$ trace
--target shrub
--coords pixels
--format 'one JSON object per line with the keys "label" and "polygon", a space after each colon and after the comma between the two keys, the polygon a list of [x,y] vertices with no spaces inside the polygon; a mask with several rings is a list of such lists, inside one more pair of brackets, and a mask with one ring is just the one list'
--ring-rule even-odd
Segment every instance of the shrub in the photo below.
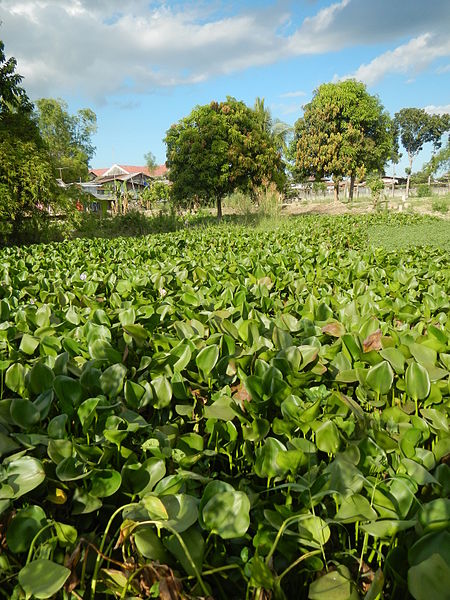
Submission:
{"label": "shrub", "polygon": [[449,206],[450,202],[448,197],[444,197],[442,198],[437,198],[433,199],[432,204],[432,210],[435,212],[445,213],[449,212]]}
{"label": "shrub", "polygon": [[420,184],[417,189],[417,197],[421,198],[428,197],[432,196],[432,191],[431,187],[427,184]]}

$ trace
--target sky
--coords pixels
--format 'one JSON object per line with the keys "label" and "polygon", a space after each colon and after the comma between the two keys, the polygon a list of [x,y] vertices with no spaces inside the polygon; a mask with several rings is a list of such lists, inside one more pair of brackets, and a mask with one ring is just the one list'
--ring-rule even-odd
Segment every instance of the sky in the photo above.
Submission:
{"label": "sky", "polygon": [[[97,151],[91,162],[91,167],[106,167],[115,164],[144,165],[144,153],[153,152],[159,165],[165,161],[164,134],[171,125],[189,114],[193,107],[232,96],[252,107],[256,97],[264,98],[274,117],[293,125],[320,84],[352,77],[365,83],[370,94],[376,95],[391,115],[405,106],[424,108],[431,113],[450,113],[450,0],[244,0],[238,1],[132,0],[0,0],[0,39],[4,40],[6,55],[17,58],[17,72],[24,76],[22,84],[32,101],[44,97],[63,98],[72,112],[88,106],[97,114],[98,130],[93,139]],[[414,170],[430,157],[431,148],[426,146],[414,165]],[[407,163],[405,155],[396,171],[401,175]]]}

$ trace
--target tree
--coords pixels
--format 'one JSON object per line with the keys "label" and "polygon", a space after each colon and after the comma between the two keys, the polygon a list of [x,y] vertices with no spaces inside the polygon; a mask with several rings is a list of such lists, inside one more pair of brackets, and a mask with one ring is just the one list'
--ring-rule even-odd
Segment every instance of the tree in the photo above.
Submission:
{"label": "tree", "polygon": [[260,124],[262,130],[270,135],[276,147],[281,154],[286,154],[288,150],[288,139],[293,132],[293,127],[278,119],[273,119],[269,108],[265,107],[265,98],[256,97],[253,109]]}
{"label": "tree", "polygon": [[156,158],[154,154],[150,151],[144,155],[144,159],[147,166],[150,172],[154,170],[157,166]]}
{"label": "tree", "polygon": [[395,121],[397,125],[400,139],[402,144],[407,152],[409,161],[409,165],[406,190],[406,197],[409,197],[410,182],[412,171],[413,162],[423,147],[425,143],[432,142],[435,150],[439,149],[441,145],[441,139],[444,133],[449,130],[449,119],[448,115],[441,116],[437,115],[429,115],[424,109],[414,108],[404,108],[395,114]]}
{"label": "tree", "polygon": [[16,62],[14,58],[6,59],[3,44],[0,40],[0,234],[2,243],[32,241],[32,235],[48,216],[49,209],[56,209],[65,199],[54,178],[51,159],[32,114],[33,106],[24,90],[20,85],[23,78],[15,72]]}
{"label": "tree", "polygon": [[37,101],[37,118],[42,137],[47,144],[55,166],[55,174],[66,181],[76,181],[80,179],[86,179],[88,172],[88,163],[95,153],[95,148],[92,143],[92,135],[97,131],[96,116],[92,110],[87,108],[79,110],[74,116],[69,113],[67,103],[60,99],[43,98]]}
{"label": "tree", "polygon": [[151,182],[149,186],[144,189],[140,196],[141,201],[145,204],[146,209],[149,210],[154,207],[157,202],[168,202],[170,195],[170,188],[168,184],[161,181],[156,180]]}
{"label": "tree", "polygon": [[242,102],[229,97],[224,103],[212,102],[208,105],[198,106],[185,118],[175,124],[167,131],[165,141],[167,145],[167,164],[172,185],[171,194],[174,200],[180,203],[192,201],[207,204],[210,199],[214,200],[217,206],[218,219],[222,216],[222,198],[236,189],[253,194],[259,186],[268,186],[272,181],[281,189],[285,179],[282,161],[270,135],[262,129],[256,113]]}
{"label": "tree", "polygon": [[356,177],[363,177],[366,172],[381,171],[392,151],[393,141],[391,121],[377,97],[369,94],[363,83],[352,80],[322,84],[314,93],[313,100],[304,107],[304,115],[295,123],[294,147],[296,159],[296,168],[302,176],[313,176],[317,179],[327,176],[333,178],[335,190],[335,199],[339,198],[339,183],[345,177],[350,177],[350,201],[353,197],[353,190]]}

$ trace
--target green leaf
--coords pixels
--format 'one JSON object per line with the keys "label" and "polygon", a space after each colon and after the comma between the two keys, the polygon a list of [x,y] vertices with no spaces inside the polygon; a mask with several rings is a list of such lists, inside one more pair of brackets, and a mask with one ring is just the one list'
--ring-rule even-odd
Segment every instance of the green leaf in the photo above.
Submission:
{"label": "green leaf", "polygon": [[313,515],[310,515],[305,518],[301,518],[298,523],[299,533],[301,540],[301,544],[317,548],[319,548],[327,543],[330,537],[331,533],[329,526],[324,520],[317,516]]}
{"label": "green leaf", "polygon": [[422,562],[410,568],[408,572],[408,588],[415,600],[445,599],[449,597],[450,567],[440,554],[434,554]]}
{"label": "green leaf", "polygon": [[53,596],[57,591],[61,589],[70,575],[71,570],[47,559],[38,559],[28,564],[21,569],[18,575],[18,579],[21,586],[28,596],[33,596],[39,599],[47,599]]}
{"label": "green leaf", "polygon": [[6,470],[8,484],[14,489],[14,497],[18,498],[27,494],[41,484],[45,479],[45,473],[41,462],[35,458],[28,456],[22,456],[11,461],[8,465]]}
{"label": "green leaf", "polygon": [[382,361],[369,369],[366,379],[366,384],[374,391],[381,395],[384,395],[388,393],[392,386],[394,375],[390,364],[386,361]]}
{"label": "green leaf", "polygon": [[25,389],[25,375],[26,371],[24,366],[19,363],[15,363],[10,366],[6,372],[5,378],[5,382],[8,388],[20,395],[22,395]]}
{"label": "green leaf", "polygon": [[423,504],[418,514],[418,518],[420,523],[426,532],[444,529],[447,529],[450,525],[450,499],[446,498],[439,498]]}
{"label": "green leaf", "polygon": [[27,551],[34,537],[47,522],[45,513],[41,507],[32,505],[26,508],[19,510],[9,525],[6,534],[6,539],[8,544],[8,548],[14,553],[19,553]]}
{"label": "green leaf", "polygon": [[202,506],[201,511],[202,526],[206,529],[217,534],[224,539],[230,539],[242,537],[246,532],[250,524],[250,502],[247,496],[244,492],[238,492],[234,490],[229,490],[213,496]]}
{"label": "green leaf", "polygon": [[330,454],[335,454],[339,450],[340,444],[340,439],[339,432],[336,426],[333,421],[326,421],[317,428],[315,435],[315,441],[317,446],[319,450],[326,452]]}
{"label": "green leaf", "polygon": [[343,499],[340,507],[336,514],[335,519],[338,521],[346,523],[350,523],[358,521],[370,521],[376,519],[378,515],[372,507],[367,499],[359,494],[354,494]]}
{"label": "green leaf", "polygon": [[39,394],[47,390],[52,388],[55,377],[54,373],[48,366],[41,362],[37,362],[32,368],[30,374],[30,388],[35,394]]}
{"label": "green leaf", "polygon": [[40,412],[30,400],[15,398],[11,402],[11,417],[16,424],[23,429],[28,429],[40,422]]}
{"label": "green leaf", "polygon": [[147,525],[138,528],[134,534],[134,541],[139,552],[146,558],[158,561],[163,564],[167,564],[170,560],[169,556],[160,539],[155,532],[153,526]]}
{"label": "green leaf", "polygon": [[309,600],[351,600],[358,599],[358,594],[352,588],[350,573],[348,569],[343,565],[338,565],[336,570],[329,572],[310,584],[308,596]]}
{"label": "green leaf", "polygon": [[127,373],[127,369],[125,365],[117,363],[117,364],[112,365],[105,370],[100,377],[100,382],[101,388],[104,394],[109,397],[114,398],[122,391],[124,384],[124,380]]}
{"label": "green leaf", "polygon": [[188,494],[169,494],[161,497],[161,501],[165,508],[169,519],[161,521],[160,526],[163,527],[170,527],[180,533],[186,530],[194,524],[198,518],[198,499]]}
{"label": "green leaf", "polygon": [[277,460],[278,454],[287,450],[285,446],[278,440],[274,438],[268,437],[265,440],[263,445],[256,450],[255,457],[254,470],[258,477],[267,478],[271,478],[284,475],[287,471],[287,469],[279,464]]}
{"label": "green leaf", "polygon": [[162,375],[152,380],[152,385],[154,392],[154,397],[153,404],[156,408],[161,409],[166,407],[170,405],[172,397],[172,387],[168,379],[163,375]]}
{"label": "green leaf", "polygon": [[82,398],[83,394],[82,386],[79,381],[67,376],[59,375],[53,380],[53,388],[58,399],[63,412],[69,415],[73,415]]}
{"label": "green leaf", "polygon": [[122,480],[120,473],[112,469],[100,469],[93,471],[90,477],[91,489],[90,493],[95,496],[100,498],[112,496],[120,488]]}
{"label": "green leaf", "polygon": [[[202,571],[203,560],[205,544],[204,540],[200,532],[194,527],[192,527],[181,534],[181,536],[196,567],[198,572]],[[195,576],[195,571],[191,563],[188,559],[184,550],[179,540],[174,534],[164,539],[164,544],[169,551],[179,562],[187,574],[191,576]]]}
{"label": "green leaf", "polygon": [[24,353],[30,355],[34,354],[35,351],[39,344],[39,339],[36,338],[30,335],[25,333],[22,337],[20,345],[19,350]]}
{"label": "green leaf", "polygon": [[413,361],[408,367],[405,374],[406,390],[407,394],[415,401],[424,399],[429,395],[431,386],[429,376],[427,370],[421,365]]}
{"label": "green leaf", "polygon": [[218,360],[219,354],[219,348],[216,344],[212,344],[202,349],[198,354],[196,358],[196,364],[199,369],[204,373],[205,377],[208,377],[216,364]]}
{"label": "green leaf", "polygon": [[361,528],[370,535],[386,539],[386,538],[390,538],[399,532],[411,528],[416,524],[416,520],[406,520],[408,521],[398,520],[386,519],[372,522],[361,525]]}

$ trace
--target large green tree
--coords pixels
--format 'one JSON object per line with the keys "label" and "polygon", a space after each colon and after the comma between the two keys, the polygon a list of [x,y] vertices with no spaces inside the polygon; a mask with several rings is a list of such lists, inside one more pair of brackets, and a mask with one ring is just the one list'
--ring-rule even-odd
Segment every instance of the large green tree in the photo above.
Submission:
{"label": "large green tree", "polygon": [[0,243],[18,243],[35,239],[36,233],[47,219],[49,210],[56,210],[63,197],[55,182],[51,160],[46,145],[41,136],[32,112],[33,106],[21,85],[22,77],[16,73],[16,62],[14,58],[6,58],[3,44],[0,40]]}
{"label": "large green tree", "polygon": [[88,172],[88,165],[95,151],[92,141],[92,136],[97,131],[96,114],[89,108],[80,109],[76,114],[69,114],[67,103],[60,99],[43,98],[36,102],[36,113],[40,132],[48,147],[55,166],[55,174],[65,181],[70,182],[86,179]]}
{"label": "large green tree", "polygon": [[280,154],[274,144],[270,134],[262,128],[255,111],[236,99],[229,97],[225,102],[215,102],[194,108],[190,115],[176,123],[167,131],[165,139],[167,146],[167,165],[169,169],[169,177],[173,184],[171,191],[172,198],[180,203],[195,201],[206,205],[211,199],[216,202],[218,218],[222,216],[222,198],[236,189],[249,193],[254,193],[258,187],[268,185],[273,181],[280,189],[284,183],[284,170]]}
{"label": "large green tree", "polygon": [[443,134],[449,130],[449,115],[430,115],[424,109],[414,108],[404,108],[395,114],[395,120],[401,142],[407,153],[409,161],[409,165],[406,190],[406,197],[409,195],[410,182],[412,171],[413,161],[422,150],[425,143],[432,142],[434,149],[439,150]]}
{"label": "large green tree", "polygon": [[313,176],[317,178],[332,177],[334,182],[336,200],[339,196],[339,183],[345,177],[350,177],[350,199],[352,199],[355,178],[364,176],[366,172],[381,171],[392,152],[393,142],[392,121],[377,97],[369,94],[363,83],[350,79],[342,82],[322,84],[314,93],[313,100],[304,107],[304,115],[295,123],[294,147],[297,172],[303,176]]}

